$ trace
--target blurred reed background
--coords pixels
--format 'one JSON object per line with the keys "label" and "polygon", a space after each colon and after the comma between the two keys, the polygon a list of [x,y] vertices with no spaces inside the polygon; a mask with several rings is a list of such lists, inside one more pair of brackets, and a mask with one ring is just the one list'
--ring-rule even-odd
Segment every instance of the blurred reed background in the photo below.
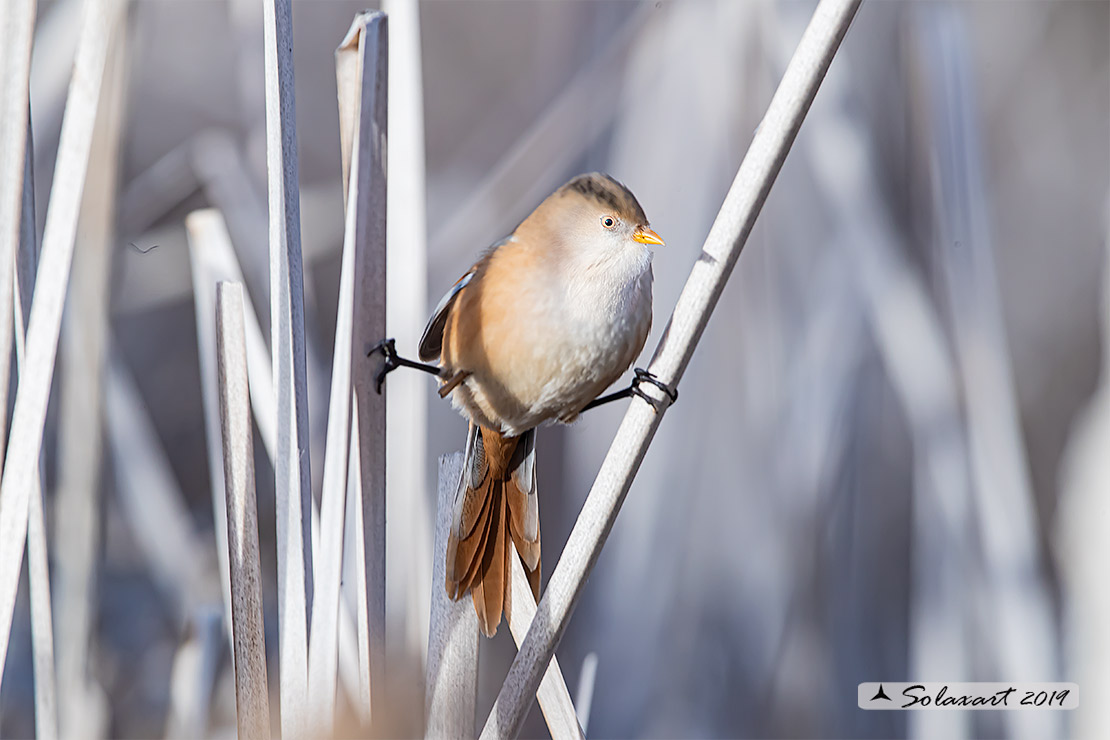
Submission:
{"label": "blurred reed background", "polygon": [[[876,2],[863,4],[826,79],[635,483],[557,654],[572,693],[596,654],[590,737],[1110,737],[1110,382],[1110,4],[1067,0],[1060,2]],[[74,737],[229,736],[235,729],[234,679],[223,628],[211,475],[199,357],[196,295],[185,216],[198,208],[220,208],[265,336],[270,336],[262,4],[259,0],[128,1],[109,49],[45,434],[42,465],[61,734]],[[410,357],[429,309],[483,248],[508,232],[548,193],[576,172],[606,170],[634,190],[667,246],[656,251],[654,345],[815,4],[749,0],[580,1],[391,2],[390,50],[411,55],[390,69],[390,164],[402,156],[406,169],[389,175],[389,333]],[[387,607],[388,735],[421,734],[438,458],[461,448],[467,428],[424,376],[400,371],[389,378]],[[319,496],[340,280],[344,208],[334,51],[365,2],[295,0],[293,24],[313,491]],[[1077,680],[1082,708],[1068,715],[862,712],[855,707],[856,683],[877,680]],[[38,0],[30,81],[36,235],[42,239],[81,18],[81,0]],[[624,412],[614,405],[539,434],[546,581]],[[30,603],[25,564],[0,695],[0,737],[36,735]],[[261,430],[254,441],[271,705],[277,711],[277,613],[274,472]],[[507,629],[481,646],[477,711],[480,726],[516,651]],[[15,303],[25,296],[34,256],[20,255]],[[523,735],[548,732],[535,707]],[[340,708],[352,728],[357,711],[343,688]],[[108,306],[108,326],[76,306]]]}

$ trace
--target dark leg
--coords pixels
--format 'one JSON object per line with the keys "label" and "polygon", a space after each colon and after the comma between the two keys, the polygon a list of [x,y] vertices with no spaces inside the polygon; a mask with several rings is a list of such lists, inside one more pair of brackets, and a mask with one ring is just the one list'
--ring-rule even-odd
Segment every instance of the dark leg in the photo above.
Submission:
{"label": "dark leg", "polygon": [[381,341],[371,349],[367,356],[371,356],[376,352],[381,352],[385,358],[385,363],[375,377],[377,394],[381,394],[385,377],[394,370],[400,367],[407,367],[425,372],[440,377],[440,370],[438,366],[411,361],[398,355],[395,348],[395,340],[391,338]]}
{"label": "dark leg", "polygon": [[639,389],[639,385],[644,382],[654,385],[664,392],[670,398],[671,404],[678,400],[678,391],[666,385],[650,372],[640,368],[634,369],[635,377],[628,388],[598,398],[586,405],[581,411],[585,411],[610,402],[634,396],[638,396],[648,402],[658,411],[659,407],[656,400]]}

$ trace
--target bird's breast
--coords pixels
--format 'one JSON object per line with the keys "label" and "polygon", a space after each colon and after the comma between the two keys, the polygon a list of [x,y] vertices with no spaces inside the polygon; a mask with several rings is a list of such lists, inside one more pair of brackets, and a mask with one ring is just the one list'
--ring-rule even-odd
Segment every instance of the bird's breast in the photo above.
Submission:
{"label": "bird's breast", "polygon": [[553,331],[561,333],[564,343],[577,348],[583,354],[582,363],[605,366],[612,361],[610,355],[624,356],[625,345],[638,339],[645,324],[650,324],[652,276],[649,259],[641,263],[606,265],[581,270],[571,278],[563,288],[558,309],[550,314]]}
{"label": "bird's breast", "polygon": [[[564,419],[572,416],[628,369],[642,348],[651,324],[651,285],[650,253],[645,249],[608,262],[564,265],[554,271],[518,271],[516,281],[495,280],[492,284],[514,286],[513,290],[486,290],[481,302],[482,339],[471,352],[482,355],[466,391],[457,400],[471,411],[480,410],[485,418],[498,423],[506,433],[518,433],[550,419]],[[530,274],[539,279],[520,278]]]}

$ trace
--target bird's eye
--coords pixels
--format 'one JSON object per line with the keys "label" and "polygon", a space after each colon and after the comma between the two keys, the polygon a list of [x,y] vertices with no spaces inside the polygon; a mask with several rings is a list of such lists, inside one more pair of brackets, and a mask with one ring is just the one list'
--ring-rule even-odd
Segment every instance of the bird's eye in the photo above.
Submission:
{"label": "bird's eye", "polygon": [[605,216],[601,218],[601,223],[605,228],[610,229],[614,228],[616,224],[616,220],[610,216]]}

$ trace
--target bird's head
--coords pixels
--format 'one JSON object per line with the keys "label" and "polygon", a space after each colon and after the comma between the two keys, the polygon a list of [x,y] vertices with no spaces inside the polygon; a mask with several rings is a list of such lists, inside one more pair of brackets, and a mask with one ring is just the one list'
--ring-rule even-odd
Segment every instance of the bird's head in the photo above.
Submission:
{"label": "bird's head", "polygon": [[622,184],[608,175],[600,173],[578,175],[563,186],[541,207],[548,225],[563,236],[562,242],[575,249],[595,255],[617,253],[630,249],[643,250],[643,245],[663,245],[664,241],[649,227],[646,215],[633,194]]}

